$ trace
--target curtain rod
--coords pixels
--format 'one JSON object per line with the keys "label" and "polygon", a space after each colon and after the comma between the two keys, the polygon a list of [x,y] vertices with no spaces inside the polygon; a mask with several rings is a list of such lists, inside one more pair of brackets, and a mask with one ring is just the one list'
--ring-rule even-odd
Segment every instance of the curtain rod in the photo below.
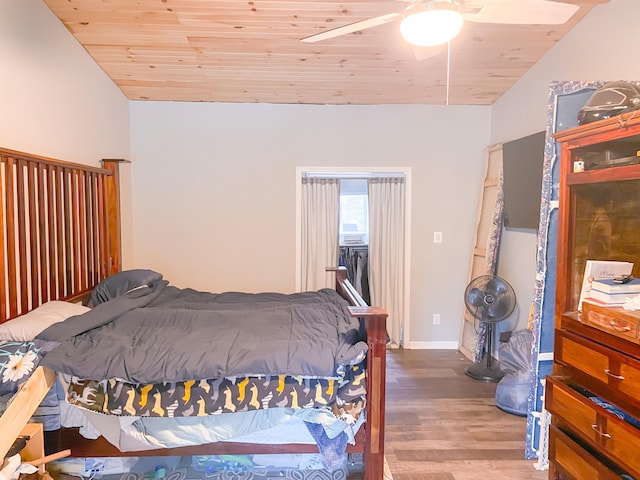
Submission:
{"label": "curtain rod", "polygon": [[360,179],[383,178],[405,178],[405,174],[400,172],[313,172],[310,171],[302,173],[302,178],[314,178],[337,179]]}

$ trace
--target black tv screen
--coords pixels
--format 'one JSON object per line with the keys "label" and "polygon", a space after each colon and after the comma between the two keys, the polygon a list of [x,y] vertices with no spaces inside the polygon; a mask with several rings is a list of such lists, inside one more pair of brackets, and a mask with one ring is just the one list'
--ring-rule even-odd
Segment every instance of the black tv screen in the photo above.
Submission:
{"label": "black tv screen", "polygon": [[503,182],[504,204],[504,224],[506,228],[521,229],[538,229],[542,186],[542,177],[544,158],[545,132],[543,131],[512,141],[503,144]]}

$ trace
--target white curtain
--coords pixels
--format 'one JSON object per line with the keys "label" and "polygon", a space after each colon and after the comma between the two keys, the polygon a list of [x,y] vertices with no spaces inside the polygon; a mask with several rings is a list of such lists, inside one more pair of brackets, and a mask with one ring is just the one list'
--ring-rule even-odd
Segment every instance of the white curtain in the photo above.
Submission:
{"label": "white curtain", "polygon": [[369,180],[368,185],[369,217],[369,284],[371,300],[371,304],[384,306],[388,314],[387,325],[387,332],[390,338],[391,346],[400,347],[401,339],[401,328],[404,316],[404,271],[405,221],[405,178],[377,178]]}
{"label": "white curtain", "polygon": [[323,288],[335,288],[335,272],[325,272],[326,267],[337,267],[338,251],[339,207],[340,203],[339,192],[339,180],[323,178],[302,178],[301,212],[302,217],[301,226],[301,254],[302,258],[301,273],[301,290],[306,291],[311,291]]}

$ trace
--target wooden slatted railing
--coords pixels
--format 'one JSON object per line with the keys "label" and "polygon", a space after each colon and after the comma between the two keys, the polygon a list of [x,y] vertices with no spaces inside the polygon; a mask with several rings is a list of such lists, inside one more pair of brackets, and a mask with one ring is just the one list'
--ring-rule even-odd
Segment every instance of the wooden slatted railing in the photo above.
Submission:
{"label": "wooden slatted railing", "polygon": [[47,301],[76,299],[88,293],[101,280],[120,269],[120,233],[108,231],[111,225],[119,225],[118,171],[116,159],[105,161],[105,168],[76,164],[0,148],[0,225],[2,232],[0,236],[0,323],[27,312]]}

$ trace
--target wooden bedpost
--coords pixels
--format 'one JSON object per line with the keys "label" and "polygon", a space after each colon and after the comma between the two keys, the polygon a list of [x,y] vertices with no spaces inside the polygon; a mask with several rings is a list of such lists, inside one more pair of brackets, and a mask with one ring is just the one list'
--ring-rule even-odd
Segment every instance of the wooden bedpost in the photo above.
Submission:
{"label": "wooden bedpost", "polygon": [[104,168],[113,172],[106,180],[106,207],[108,239],[108,257],[109,261],[107,267],[106,276],[116,273],[122,269],[121,249],[120,194],[119,163],[129,163],[129,161],[121,159],[103,159],[102,162]]}
{"label": "wooden bedpost", "polygon": [[387,312],[379,307],[368,306],[347,278],[347,271],[345,267],[327,268],[336,272],[336,290],[353,304],[349,309],[352,316],[361,318],[364,323],[367,339],[368,348],[367,359],[367,376],[366,439],[364,457],[364,480],[381,480],[384,475],[384,445],[386,366],[386,347],[387,339],[386,326]]}

